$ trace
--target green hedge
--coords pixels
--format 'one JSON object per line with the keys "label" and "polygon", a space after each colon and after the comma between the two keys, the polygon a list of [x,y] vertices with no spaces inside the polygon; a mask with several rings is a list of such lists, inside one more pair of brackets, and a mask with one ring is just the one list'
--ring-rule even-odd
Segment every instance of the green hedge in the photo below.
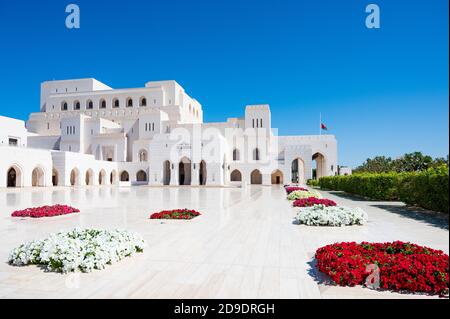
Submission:
{"label": "green hedge", "polygon": [[436,211],[449,213],[449,171],[448,167],[439,167],[416,173],[364,173],[345,176],[340,176],[322,177],[319,181],[320,187],[324,189],[343,191],[354,194],[361,195],[368,198],[379,200],[399,200],[411,205],[417,206]]}

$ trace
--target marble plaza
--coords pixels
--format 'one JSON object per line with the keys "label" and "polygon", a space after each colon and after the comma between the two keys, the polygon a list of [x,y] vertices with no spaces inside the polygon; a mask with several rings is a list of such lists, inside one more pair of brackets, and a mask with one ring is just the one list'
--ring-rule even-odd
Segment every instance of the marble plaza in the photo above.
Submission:
{"label": "marble plaza", "polygon": [[[338,287],[331,285],[314,269],[313,258],[316,249],[330,243],[342,241],[410,241],[449,252],[448,220],[443,220],[437,215],[406,210],[401,203],[368,201],[345,197],[338,193],[322,193],[339,204],[351,207],[362,207],[369,215],[369,223],[364,226],[342,227],[309,227],[292,224],[296,211],[286,199],[283,186],[251,185],[243,188],[229,187],[153,187],[149,186],[129,187],[100,186],[82,187],[13,188],[0,190],[0,235],[3,241],[0,250],[0,298],[431,298],[427,296],[376,291],[360,287]],[[59,274],[45,271],[35,266],[13,267],[6,263],[10,250],[25,241],[42,238],[51,233],[78,227],[123,228],[141,233],[149,245],[144,252],[101,270],[90,273]],[[40,219],[18,219],[9,217],[12,211],[23,208],[56,203],[72,205],[82,210],[79,214]],[[179,207],[187,207],[201,211],[203,216],[190,221],[160,221],[148,219],[150,212]]]}

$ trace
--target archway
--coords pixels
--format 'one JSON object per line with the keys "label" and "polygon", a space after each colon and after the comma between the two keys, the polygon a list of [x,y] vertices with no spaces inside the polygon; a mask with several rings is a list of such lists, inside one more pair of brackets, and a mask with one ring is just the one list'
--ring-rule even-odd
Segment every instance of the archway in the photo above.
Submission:
{"label": "archway", "polygon": [[202,185],[206,185],[207,177],[207,172],[206,163],[203,159],[200,163],[199,172],[199,184]]}
{"label": "archway", "polygon": [[232,171],[230,175],[230,181],[233,182],[242,181],[242,175],[240,171],[236,169]]}
{"label": "archway", "polygon": [[183,157],[180,162],[179,165],[179,185],[190,185],[191,183],[191,164],[192,166],[190,159],[186,157]]}
{"label": "archway", "polygon": [[145,171],[141,170],[137,172],[136,177],[137,182],[146,182],[147,180],[147,173]]}
{"label": "archway", "polygon": [[128,182],[129,180],[129,175],[127,171],[123,171],[120,175],[120,181],[124,182]]}
{"label": "archway", "polygon": [[106,185],[106,174],[105,170],[102,169],[99,174],[99,181],[98,179],[99,185]]}
{"label": "archway", "polygon": [[79,180],[79,172],[77,168],[73,168],[70,175],[70,182],[71,186],[79,185],[80,181]]}
{"label": "archway", "polygon": [[59,176],[58,172],[54,167],[52,170],[52,185],[54,186],[58,186],[59,182]]}
{"label": "archway", "polygon": [[305,166],[304,162],[301,158],[297,158],[292,161],[291,166],[291,170],[292,176],[291,181],[292,183],[305,184]]}
{"label": "archway", "polygon": [[271,183],[274,184],[283,184],[283,173],[279,170],[278,169],[273,172],[272,171],[271,178]]}
{"label": "archway", "polygon": [[115,185],[117,180],[117,173],[114,169],[110,174],[110,183],[111,185]]}
{"label": "archway", "polygon": [[170,161],[166,160],[163,164],[163,185],[170,185],[171,173],[171,166]]}
{"label": "archway", "polygon": [[22,173],[20,168],[16,166],[12,166],[14,167],[10,167],[7,172],[7,187],[12,187],[10,188],[17,187],[21,187],[22,185],[21,181],[22,179]]}
{"label": "archway", "polygon": [[324,155],[318,152],[312,156],[313,166],[313,173],[315,169],[315,174],[313,174],[313,179],[318,179],[326,175],[326,161]]}
{"label": "archway", "polygon": [[255,169],[251,174],[251,184],[262,184],[262,176],[261,172],[257,169]]}
{"label": "archway", "polygon": [[32,174],[32,186],[35,187],[41,187],[45,186],[45,180],[43,168],[37,167],[33,169]]}
{"label": "archway", "polygon": [[86,185],[91,186],[89,185],[93,185],[94,179],[94,173],[92,169],[88,169],[86,172],[85,181]]}

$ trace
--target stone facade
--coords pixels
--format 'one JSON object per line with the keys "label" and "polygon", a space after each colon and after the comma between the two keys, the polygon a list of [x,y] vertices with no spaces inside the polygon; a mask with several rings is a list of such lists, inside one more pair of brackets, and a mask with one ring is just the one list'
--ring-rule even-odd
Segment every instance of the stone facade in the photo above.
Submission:
{"label": "stone facade", "polygon": [[[30,114],[28,122],[0,117],[0,187],[111,185],[202,185],[223,186],[228,185],[305,183],[307,179],[337,174],[337,141],[333,135],[296,136],[277,136],[271,126],[271,113],[268,105],[246,105],[244,118],[232,118],[220,123],[203,123],[202,105],[188,95],[176,81],[147,82],[144,88],[124,89],[114,89],[94,79],[43,82],[41,86],[40,112]],[[314,161],[316,168],[313,177],[313,166]]]}

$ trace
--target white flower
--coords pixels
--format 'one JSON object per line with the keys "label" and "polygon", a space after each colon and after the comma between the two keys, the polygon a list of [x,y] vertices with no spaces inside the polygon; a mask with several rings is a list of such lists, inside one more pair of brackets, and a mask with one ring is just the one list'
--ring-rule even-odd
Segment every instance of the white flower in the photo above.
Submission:
{"label": "white flower", "polygon": [[351,208],[339,206],[331,206],[327,207],[323,205],[313,205],[315,206],[302,208],[296,218],[298,223],[313,226],[334,226],[357,225],[362,225],[366,223],[368,218],[367,213],[360,208]]}
{"label": "white flower", "polygon": [[30,264],[35,264],[46,265],[48,270],[63,272],[70,272],[78,270],[85,272],[89,272],[95,269],[103,269],[108,264],[114,263],[137,252],[142,252],[146,244],[140,235],[121,230],[114,230],[110,231],[97,229],[74,229],[68,232],[61,232],[56,234],[52,234],[48,237],[40,241],[34,241],[23,244],[11,251],[9,258],[9,263],[13,265],[20,266]]}

